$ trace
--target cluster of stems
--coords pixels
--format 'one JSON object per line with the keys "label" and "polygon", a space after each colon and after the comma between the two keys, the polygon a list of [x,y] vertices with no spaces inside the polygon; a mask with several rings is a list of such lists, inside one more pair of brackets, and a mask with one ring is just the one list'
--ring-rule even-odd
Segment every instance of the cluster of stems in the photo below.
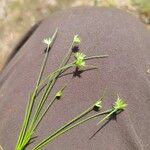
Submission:
{"label": "cluster of stems", "polygon": [[[35,86],[33,90],[29,95],[28,103],[27,104],[24,118],[22,126],[16,145],[15,150],[25,150],[26,148],[32,141],[33,136],[35,136],[38,126],[47,112],[55,101],[59,98],[61,98],[63,91],[64,90],[66,86],[62,86],[62,88],[58,90],[54,96],[46,107],[46,109],[44,106],[52,89],[56,82],[59,76],[63,73],[68,69],[72,67],[76,68],[81,69],[88,67],[96,68],[93,66],[86,65],[86,61],[90,59],[103,58],[108,57],[108,55],[92,56],[88,57],[84,54],[79,51],[80,52],[73,52],[73,48],[79,46],[81,40],[79,36],[75,35],[73,39],[69,49],[66,55],[57,69],[50,73],[43,79],[42,79],[49,53],[54,43],[57,36],[58,30],[59,29],[56,29],[52,37],[48,38],[43,41],[47,46],[45,53],[45,54],[37,80]],[[98,109],[102,107],[101,103],[103,98],[103,96],[83,112],[73,119],[66,123],[58,129],[51,133],[38,144],[34,147],[33,146],[32,150],[40,150],[46,145],[61,135],[65,133],[75,127],[89,120],[97,117],[101,115],[106,115],[99,123],[103,122],[104,121],[109,118],[112,114],[116,113],[118,110],[123,109],[126,105],[123,100],[118,97],[118,98],[113,106],[109,109],[105,111],[101,112],[97,112],[96,114],[86,118],[87,119],[83,119],[81,118],[97,108]],[[38,96],[37,96],[39,91],[43,93],[42,94],[38,102],[37,100],[36,100]],[[75,60],[70,63],[68,63],[72,54],[74,55],[74,59]],[[35,101],[39,103],[35,106]],[[44,89],[43,87],[44,83],[45,84]],[[33,110],[34,106],[35,108],[33,112]],[[42,90],[39,89],[43,88]]]}

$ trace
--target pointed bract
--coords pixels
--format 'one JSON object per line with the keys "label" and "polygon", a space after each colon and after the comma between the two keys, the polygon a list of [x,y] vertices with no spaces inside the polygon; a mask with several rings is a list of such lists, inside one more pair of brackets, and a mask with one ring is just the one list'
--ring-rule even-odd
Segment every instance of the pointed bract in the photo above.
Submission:
{"label": "pointed bract", "polygon": [[115,109],[119,110],[123,109],[122,110],[126,108],[127,106],[127,105],[123,99],[121,99],[118,95],[118,97],[113,106]]}

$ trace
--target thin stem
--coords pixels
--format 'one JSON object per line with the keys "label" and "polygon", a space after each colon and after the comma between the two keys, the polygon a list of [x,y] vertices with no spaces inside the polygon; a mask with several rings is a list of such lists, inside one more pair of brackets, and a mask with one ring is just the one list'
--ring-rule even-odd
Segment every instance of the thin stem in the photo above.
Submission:
{"label": "thin stem", "polygon": [[[34,132],[43,118],[49,109],[52,105],[56,99],[56,95],[49,104],[45,110],[36,123],[32,129],[31,131],[31,127],[29,128],[30,130],[29,129],[25,139],[24,144],[25,146],[26,142],[27,144],[30,139],[30,137]],[[29,133],[31,134],[28,134]]]}
{"label": "thin stem", "polygon": [[[38,126],[42,119],[45,115],[49,109],[55,101],[57,99],[57,95],[56,94],[49,104],[45,110],[36,123],[32,130],[32,132],[34,132]],[[64,86],[59,90],[63,91],[65,89],[66,85]]]}
{"label": "thin stem", "polygon": [[64,129],[76,121],[80,119],[94,109],[95,105],[97,102],[98,101],[102,101],[105,95],[105,90],[107,89],[105,89],[102,96],[97,100],[95,101],[93,105],[92,105],[87,109],[83,112],[68,122],[61,127],[50,135],[49,138],[51,138]]}
{"label": "thin stem", "polygon": [[56,75],[54,74],[64,69],[69,68],[73,66],[73,64],[69,64],[65,66],[61,68],[60,68],[53,72],[49,78],[49,80],[47,84],[47,87],[46,87],[41,99],[38,105],[35,113],[33,117],[32,122],[30,126],[32,126],[35,122],[38,116],[45,101],[48,95],[48,94],[52,87],[55,81],[54,79],[56,78],[52,76],[53,74]]}
{"label": "thin stem", "polygon": [[[46,89],[41,100],[41,103],[39,103],[39,108],[41,109],[41,106],[40,105],[42,105],[44,100],[47,98],[48,97],[44,95],[49,95],[45,93],[49,93],[49,92],[53,86],[53,84],[54,84],[56,80],[55,80],[57,77],[61,72],[61,71],[69,68],[74,66],[74,62],[69,64],[65,66],[64,66],[68,61],[71,55],[72,51],[72,49],[74,44],[73,41],[66,56],[63,60],[61,64],[57,70],[47,76],[44,80],[44,81],[41,82],[44,83],[46,79],[47,80],[49,78],[50,78],[49,81],[49,82],[51,85],[50,88],[48,84],[47,88],[48,86],[49,88],[50,89],[46,88]],[[50,76],[51,77],[56,73],[57,73],[54,77],[54,78],[51,79],[53,80],[54,80],[51,84],[51,80]],[[36,115],[37,117],[39,113]],[[38,113],[39,112],[41,111],[38,111]],[[45,96],[46,98],[44,98]],[[38,110],[38,108],[36,109]]]}
{"label": "thin stem", "polygon": [[[29,133],[32,128],[35,122],[38,117],[41,110],[48,96],[48,95],[57,79],[57,78],[62,71],[63,70],[64,70],[73,66],[74,63],[73,63],[69,65],[65,65],[69,67],[65,67],[63,68],[64,65],[68,63],[66,62],[68,62],[70,57],[72,53],[72,49],[74,44],[73,41],[66,56],[63,60],[61,64],[57,70],[56,71],[56,75],[55,72],[51,74],[50,73],[50,78],[51,77],[52,77],[54,73],[54,76],[51,81],[51,78],[50,79],[49,80],[46,88],[40,101],[38,105],[38,108],[37,108],[32,120],[32,121],[29,128]],[[46,78],[46,79],[49,78],[49,76],[47,77]],[[28,135],[27,136],[28,138]]]}
{"label": "thin stem", "polygon": [[17,148],[21,149],[19,147],[21,147],[21,145],[24,139],[29,122],[32,111],[32,110],[34,103],[37,91],[42,77],[44,71],[48,56],[49,52],[49,50],[52,46],[56,38],[58,29],[56,29],[52,37],[52,41],[47,47],[46,53],[44,58],[43,61],[40,71],[38,78],[36,82],[35,88],[28,101],[27,108],[26,106],[26,111],[23,123],[22,128],[20,132],[18,140],[16,145],[16,149],[19,149]]}
{"label": "thin stem", "polygon": [[105,89],[102,96],[98,99],[100,100],[96,100],[93,105],[90,106],[90,107],[80,114],[65,124],[60,128],[50,135],[51,137],[55,135],[59,132],[67,127],[73,123],[87,114],[94,109],[96,101],[97,102],[98,101],[102,101],[105,95],[106,90],[105,92],[106,89]]}
{"label": "thin stem", "polygon": [[65,124],[60,128],[50,135],[49,137],[52,137],[62,130],[64,129],[73,123],[87,114],[93,110],[93,106],[90,107],[85,111],[74,118]]}
{"label": "thin stem", "polygon": [[74,62],[73,62],[69,64],[64,66],[65,67],[59,68],[58,69],[51,73],[49,73],[49,74],[46,78],[45,76],[45,80],[44,78],[42,82],[41,80],[41,84],[39,86],[43,85],[44,83],[56,73],[62,71],[66,69],[68,69],[74,66]]}
{"label": "thin stem", "polygon": [[[97,56],[93,56],[87,57],[83,60],[87,60],[99,58],[106,58],[110,55],[99,55]],[[54,72],[53,73],[49,73],[49,75],[43,79],[44,80],[40,82],[42,83],[38,86],[42,86],[48,79],[50,77],[54,74],[59,71],[60,68],[58,69]],[[72,51],[73,44],[74,43],[72,43],[69,50],[68,55],[70,56],[72,52],[71,49]],[[96,66],[86,66],[88,67],[97,68]],[[69,57],[66,57],[63,61],[67,59]],[[73,62],[72,63],[72,64],[76,62],[75,61]],[[63,69],[67,69],[69,68],[65,68]]]}
{"label": "thin stem", "polygon": [[86,118],[86,119],[80,121],[69,127],[65,129],[60,131],[61,132],[58,132],[52,136],[51,135],[44,140],[32,149],[33,150],[38,150],[45,146],[47,144],[51,142],[55,139],[59,137],[61,135],[72,129],[81,124],[87,121],[97,117],[104,114],[110,113],[112,110],[113,109],[108,109],[110,110],[107,110],[103,112],[101,112]]}
{"label": "thin stem", "polygon": [[[49,50],[53,45],[57,35],[58,29],[59,28],[57,28],[54,33],[52,37],[52,42],[48,45],[46,50],[46,54],[43,61],[41,69],[39,74],[38,79],[36,83],[36,87],[37,89],[39,85],[44,71],[46,64],[49,53]],[[37,91],[37,90],[38,89],[34,90]],[[35,92],[35,94],[36,94],[36,93]]]}
{"label": "thin stem", "polygon": [[87,57],[83,60],[87,60],[99,58],[106,58],[110,55],[96,55],[98,56],[93,56]]}
{"label": "thin stem", "polygon": [[83,68],[88,69],[98,69],[98,67],[93,65],[85,65],[85,67]]}
{"label": "thin stem", "polygon": [[[71,64],[69,64],[61,68],[59,66],[59,69],[58,69],[52,73],[50,77],[48,78],[50,78],[48,82],[47,87],[45,90],[43,95],[38,105],[37,110],[35,114],[36,117],[34,118],[33,116],[34,119],[32,120],[36,120],[37,116],[38,116],[45,101],[48,95],[56,80],[57,75],[58,77],[59,72],[65,69],[69,68],[73,66],[72,62]],[[55,75],[56,72],[58,74]],[[54,74],[54,78],[52,75]]]}
{"label": "thin stem", "polygon": [[55,101],[56,99],[56,95],[49,104],[45,110],[36,123],[33,128],[32,131],[35,131],[41,121],[49,109]]}
{"label": "thin stem", "polygon": [[[65,66],[69,60],[70,57],[72,53],[72,49],[74,45],[74,44],[73,40],[72,42],[68,51],[68,52],[65,57],[62,61],[61,65],[60,66],[57,70],[52,73],[51,73],[44,79],[43,80],[39,86],[40,86],[50,77],[54,74],[59,71],[63,71],[61,69],[63,65]],[[65,68],[63,70],[67,69],[69,68]],[[74,63],[73,61],[72,65]],[[60,73],[61,75],[61,72]]]}
{"label": "thin stem", "polygon": [[[27,132],[25,139],[30,139],[31,136],[33,132],[31,132],[34,124],[36,121],[45,102],[53,86],[57,79],[57,78],[62,70],[67,69],[65,68],[69,68],[73,66],[73,62],[72,64],[67,64],[69,65],[64,66],[68,61],[69,58],[71,54],[72,46],[73,45],[72,43],[68,53],[67,54],[65,58],[62,62],[58,69],[57,68],[56,73],[52,73],[50,77],[47,85],[45,89],[41,99],[37,107],[36,112],[35,111],[32,121],[31,119],[31,123]],[[27,142],[23,143],[26,144],[26,143]],[[53,76],[54,74],[54,78]]]}
{"label": "thin stem", "polygon": [[64,65],[68,63],[69,59],[70,58],[72,53],[72,49],[74,45],[74,44],[73,40],[72,42],[69,49],[67,54],[65,58],[63,59],[62,64],[64,64]]}
{"label": "thin stem", "polygon": [[97,125],[101,124],[103,122],[107,119],[113,114],[118,111],[116,110],[118,109],[114,109],[114,107],[111,112],[101,120],[97,123]]}

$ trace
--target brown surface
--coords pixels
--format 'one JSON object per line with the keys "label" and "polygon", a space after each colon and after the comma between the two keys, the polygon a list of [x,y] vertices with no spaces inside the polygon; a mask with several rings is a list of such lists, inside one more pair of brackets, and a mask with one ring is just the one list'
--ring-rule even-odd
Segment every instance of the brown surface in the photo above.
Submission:
{"label": "brown surface", "polygon": [[[107,95],[104,103],[105,107],[109,107],[114,102],[117,93],[128,102],[128,108],[124,112],[117,116],[117,121],[113,120],[110,122],[91,139],[88,139],[101,127],[95,125],[100,118],[88,122],[81,126],[74,129],[45,147],[44,150],[117,150],[146,150],[150,148],[150,89],[149,74],[146,72],[149,67],[150,53],[150,34],[138,20],[126,13],[116,9],[96,8],[92,8],[78,8],[56,13],[44,20],[29,38],[22,46],[19,51],[3,71],[1,75],[0,102],[0,144],[7,150],[13,150],[21,124],[27,99],[28,93],[32,88],[42,60],[44,46],[41,42],[44,38],[52,34],[57,26],[59,29],[58,37],[51,51],[46,72],[48,72],[57,67],[61,60],[64,56],[68,49],[74,34],[78,34],[82,37],[82,42],[80,47],[86,55],[109,54],[109,58],[100,60],[95,60],[88,63],[97,65],[100,68],[97,70],[85,72],[81,74],[81,78],[76,77],[72,79],[72,75],[66,76],[59,80],[53,90],[53,92],[68,81],[70,83],[65,92],[63,98],[54,105],[43,121],[37,134],[40,140],[51,131],[76,115],[90,105],[94,100],[98,98],[103,89],[107,86]],[[30,147],[26,149],[31,149]]]}
{"label": "brown surface", "polygon": [[[63,10],[71,7],[82,6],[94,6],[94,1],[96,0],[44,0],[46,1],[38,0],[1,0],[0,3],[0,34],[0,70],[1,70],[4,65],[7,58],[18,41],[18,40],[24,32],[25,32],[34,24],[39,20],[40,20],[46,16],[58,10]],[[128,11],[137,17],[140,17],[143,22],[147,24],[150,22],[149,4],[148,0],[140,0],[137,5],[137,2],[135,5],[135,0],[133,4],[133,0],[97,0],[97,6],[115,7],[118,8]]]}

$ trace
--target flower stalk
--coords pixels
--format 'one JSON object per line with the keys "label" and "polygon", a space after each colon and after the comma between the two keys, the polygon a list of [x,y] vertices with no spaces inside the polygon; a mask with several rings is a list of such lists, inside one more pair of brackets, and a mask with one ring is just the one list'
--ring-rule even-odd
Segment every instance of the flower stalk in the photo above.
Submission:
{"label": "flower stalk", "polygon": [[[102,101],[100,101],[104,98],[102,97],[98,100],[83,112],[80,114],[76,116],[76,117],[69,121],[57,130],[55,131],[51,134],[39,144],[34,148],[31,150],[37,150],[43,147],[47,144],[51,142],[52,140],[56,138],[60,135],[66,132],[67,131],[66,128],[75,122],[82,118],[93,110],[95,106],[100,108],[103,106],[101,105],[100,105]],[[96,104],[100,103],[99,104],[99,105]],[[77,123],[76,126],[78,125]],[[69,129],[71,129],[70,127]]]}
{"label": "flower stalk", "polygon": [[[41,98],[36,109],[32,119],[30,125],[27,125],[21,142],[22,146],[20,147],[25,147],[29,142],[34,132],[33,129],[35,129],[36,125],[35,124],[43,107],[48,96],[58,77],[62,71],[63,70],[67,68],[69,68],[73,66],[74,66],[74,64],[66,65],[69,59],[72,52],[72,49],[74,45],[74,40],[73,43],[72,43],[70,48],[66,56],[63,60],[61,64],[57,70],[52,73],[48,79],[48,82]],[[43,74],[43,71],[46,63],[45,60],[47,60],[48,59],[44,59],[44,67],[43,66],[42,64],[42,68],[40,74],[40,78],[36,81],[38,81],[38,84],[36,84],[36,92],[39,87],[41,79],[42,74],[41,74],[42,71]],[[49,48],[49,47],[53,42],[54,41],[49,38],[44,40],[44,43],[47,44],[48,48]],[[57,32],[57,28],[53,36],[54,37],[55,37]],[[20,149],[16,149],[19,150],[24,149],[22,148],[18,148]],[[35,94],[36,96],[36,93],[33,93],[32,96]],[[47,49],[46,52],[49,52]],[[31,116],[31,112],[29,112],[30,114]],[[29,119],[30,119],[29,117],[28,121],[29,123]],[[32,110],[32,106],[31,109],[29,110]],[[28,126],[28,130],[27,128]],[[24,142],[23,140],[24,138]],[[28,113],[28,110],[27,111]],[[35,128],[34,126],[35,125]]]}
{"label": "flower stalk", "polygon": [[29,124],[30,117],[32,112],[32,110],[34,103],[37,91],[42,77],[44,70],[47,60],[49,52],[49,50],[52,46],[55,40],[57,35],[58,29],[56,29],[51,39],[51,41],[47,46],[45,57],[44,57],[42,65],[40,71],[38,78],[36,82],[36,84],[33,92],[30,94],[26,109],[26,111],[22,127],[20,132],[19,137],[17,141],[16,148],[16,150],[21,150],[24,148],[21,148],[25,146],[23,145],[22,147],[22,143],[24,139],[27,129],[27,128]]}
{"label": "flower stalk", "polygon": [[[91,110],[92,107],[92,111],[94,106],[97,106],[101,108],[102,107],[101,102],[101,100],[98,100],[91,108],[87,109],[87,112],[81,113],[81,117],[80,114],[78,118],[78,116],[74,118],[72,123],[72,120],[68,123],[57,130],[55,132],[45,139],[40,143],[33,148],[32,150],[39,150],[60,136],[64,134],[70,130],[84,123],[101,115],[105,115],[106,113],[106,116],[97,124],[99,124],[106,120],[113,114],[120,110],[125,109],[125,108],[127,105],[123,100],[118,97],[118,98],[114,104],[112,108],[109,109],[102,112],[100,112],[94,115],[88,117],[82,120],[75,123],[74,122],[78,120],[82,117],[86,115],[85,114],[89,113]],[[73,125],[71,124],[74,123]]]}

